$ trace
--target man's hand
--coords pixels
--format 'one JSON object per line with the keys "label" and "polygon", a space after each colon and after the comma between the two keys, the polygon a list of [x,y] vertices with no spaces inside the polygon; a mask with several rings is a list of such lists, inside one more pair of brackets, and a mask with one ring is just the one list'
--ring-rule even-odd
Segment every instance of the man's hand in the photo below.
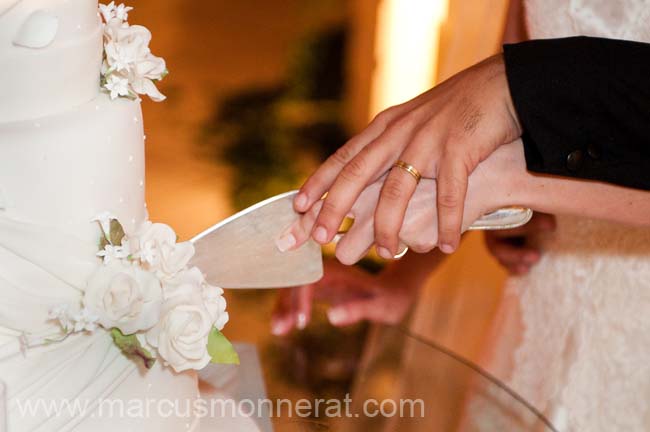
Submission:
{"label": "man's hand", "polygon": [[500,231],[486,231],[485,235],[486,245],[491,253],[511,274],[518,275],[523,275],[529,272],[532,266],[538,262],[541,256],[541,251],[535,246],[530,241],[533,236],[546,233],[553,232],[556,226],[556,221],[553,215],[541,213],[536,213],[529,223],[516,229]]}
{"label": "man's hand", "polygon": [[328,191],[311,234],[316,241],[322,244],[330,242],[364,188],[391,170],[383,185],[375,216],[374,234],[378,252],[383,258],[390,258],[399,252],[399,233],[408,204],[417,186],[415,178],[403,169],[390,169],[397,160],[401,160],[417,169],[424,178],[437,178],[438,244],[443,252],[449,253],[455,250],[459,243],[468,178],[477,165],[503,144],[510,143],[521,135],[521,130],[510,96],[501,55],[497,55],[462,72],[429,91],[404,104],[390,108],[378,115],[365,130],[350,140],[325,162],[304,184],[294,203],[297,212],[306,212]]}

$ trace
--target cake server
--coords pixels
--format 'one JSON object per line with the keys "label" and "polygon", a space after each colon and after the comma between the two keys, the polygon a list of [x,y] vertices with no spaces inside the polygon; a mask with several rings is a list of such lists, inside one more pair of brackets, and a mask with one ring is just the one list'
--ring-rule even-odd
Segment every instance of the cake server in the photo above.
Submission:
{"label": "cake server", "polygon": [[[227,288],[271,288],[297,286],[317,282],[323,275],[322,255],[320,245],[311,240],[293,251],[281,252],[277,249],[276,242],[278,235],[300,217],[293,209],[293,200],[298,191],[292,191],[270,198],[252,206],[228,218],[192,238],[196,251],[191,264],[204,270],[208,283]],[[507,207],[486,215],[474,223],[469,230],[511,229],[526,224],[532,216],[532,210],[519,207]]]}
{"label": "cake server", "polygon": [[209,283],[226,288],[272,288],[304,285],[318,281],[323,276],[323,265],[320,245],[310,240],[297,249],[283,253],[278,250],[275,243],[278,236],[300,216],[293,210],[293,199],[297,192],[293,191],[278,195],[256,204],[228,218],[199,234],[191,240],[194,244],[196,252],[191,263],[202,269]]}

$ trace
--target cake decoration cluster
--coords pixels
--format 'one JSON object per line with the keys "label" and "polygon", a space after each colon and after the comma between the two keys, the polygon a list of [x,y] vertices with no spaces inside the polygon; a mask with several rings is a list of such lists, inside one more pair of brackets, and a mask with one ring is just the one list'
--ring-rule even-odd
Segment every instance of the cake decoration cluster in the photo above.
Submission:
{"label": "cake decoration cluster", "polygon": [[80,305],[59,305],[50,310],[50,319],[57,320],[66,338],[71,333],[92,332],[101,327],[111,332],[114,341],[125,354],[142,359],[146,367],[150,368],[158,358],[178,372],[190,369],[202,370],[209,362],[224,363],[238,363],[238,357],[232,346],[221,332],[229,318],[222,289],[208,284],[198,267],[190,267],[189,263],[194,254],[192,242],[178,242],[175,232],[168,225],[146,221],[139,226],[132,235],[127,235],[118,219],[106,212],[93,219],[100,225],[102,234],[97,255],[100,262],[88,281]]}
{"label": "cake decoration cluster", "polygon": [[99,4],[99,12],[103,22],[103,38],[104,50],[101,71],[101,87],[110,94],[111,100],[120,97],[125,97],[135,99],[140,95],[148,95],[153,101],[161,101],[166,98],[157,88],[155,83],[163,79],[168,73],[164,59],[153,55],[150,50],[151,33],[147,28],[139,25],[129,25],[128,20],[128,14],[133,8],[121,4],[116,6],[113,0],[107,5]]}

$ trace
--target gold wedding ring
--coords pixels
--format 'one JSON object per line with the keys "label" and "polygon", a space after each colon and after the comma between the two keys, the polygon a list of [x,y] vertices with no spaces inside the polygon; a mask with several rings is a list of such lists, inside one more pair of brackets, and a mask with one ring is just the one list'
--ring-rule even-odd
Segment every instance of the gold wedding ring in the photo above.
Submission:
{"label": "gold wedding ring", "polygon": [[420,173],[416,168],[409,164],[401,160],[396,161],[393,166],[401,169],[405,171],[411,175],[416,181],[419,185],[419,183],[422,177]]}

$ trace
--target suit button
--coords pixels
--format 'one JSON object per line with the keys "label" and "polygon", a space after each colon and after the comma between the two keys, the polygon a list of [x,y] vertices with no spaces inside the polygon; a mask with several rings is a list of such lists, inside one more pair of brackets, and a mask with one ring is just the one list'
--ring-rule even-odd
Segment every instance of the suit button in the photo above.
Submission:
{"label": "suit button", "polygon": [[584,159],[584,154],[582,150],[575,150],[568,155],[567,160],[566,166],[568,170],[572,172],[576,172],[582,167]]}
{"label": "suit button", "polygon": [[593,159],[598,160],[601,156],[601,151],[599,146],[595,144],[590,144],[588,147],[587,152],[589,156]]}

